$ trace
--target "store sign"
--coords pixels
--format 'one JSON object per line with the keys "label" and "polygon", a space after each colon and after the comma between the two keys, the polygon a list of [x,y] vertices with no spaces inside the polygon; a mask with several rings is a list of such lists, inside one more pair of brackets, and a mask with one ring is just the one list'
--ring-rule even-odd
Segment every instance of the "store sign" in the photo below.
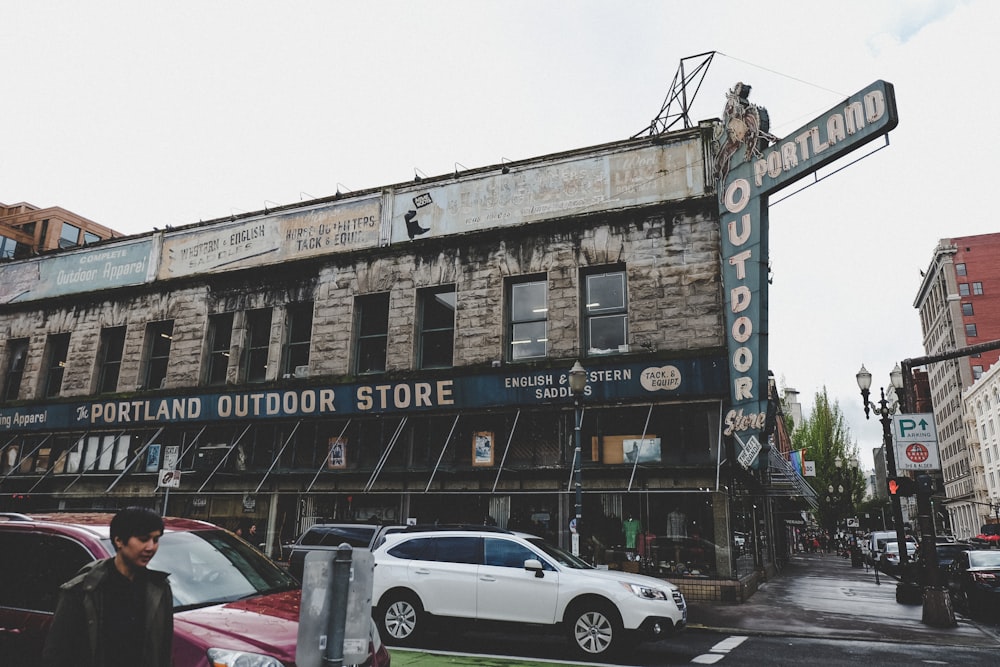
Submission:
{"label": "store sign", "polygon": [[[302,388],[96,401],[78,404],[57,404],[0,409],[0,433],[68,428],[120,428],[134,425],[341,416],[521,406],[564,404],[573,400],[567,369],[498,373],[470,376],[441,377],[424,381],[389,381]],[[583,400],[604,403],[719,397],[725,390],[725,360],[719,356],[696,359],[681,359],[653,364],[638,363],[588,368]],[[172,450],[170,446],[164,448],[162,468],[172,469],[168,462]]]}
{"label": "store sign", "polygon": [[[730,90],[716,139],[715,163],[720,209],[722,270],[726,301],[726,324],[731,408],[726,417],[727,435],[739,435],[738,443],[761,440],[767,411],[768,243],[767,196],[892,130],[898,123],[892,84],[879,80],[780,140],[768,133],[767,112],[749,101],[750,87],[740,82]],[[758,459],[754,467],[763,465]]]}

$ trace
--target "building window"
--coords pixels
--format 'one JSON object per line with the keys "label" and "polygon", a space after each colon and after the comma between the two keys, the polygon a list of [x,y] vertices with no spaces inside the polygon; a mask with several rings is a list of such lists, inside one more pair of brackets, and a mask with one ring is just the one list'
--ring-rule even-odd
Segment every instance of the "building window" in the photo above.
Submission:
{"label": "building window", "polygon": [[970,316],[974,315],[973,304],[969,303],[961,303],[962,311],[963,316]]}
{"label": "building window", "polygon": [[419,314],[418,367],[423,369],[452,367],[453,363],[456,293],[453,285],[420,290],[418,298]]}
{"label": "building window", "polygon": [[83,231],[84,240],[84,244],[87,245],[91,244],[96,243],[101,240],[101,237],[96,234],[88,231]]}
{"label": "building window", "polygon": [[90,436],[80,438],[76,443],[66,454],[65,473],[71,473],[104,472],[125,470],[132,436],[126,434],[116,435]]}
{"label": "building window", "polygon": [[5,375],[4,396],[4,401],[16,400],[19,394],[26,361],[29,339],[10,339],[7,344],[7,367]]}
{"label": "building window", "polygon": [[49,335],[47,343],[46,366],[44,397],[54,397],[60,394],[65,367],[68,359],[70,333],[65,333]]}
{"label": "building window", "polygon": [[206,384],[211,386],[224,385],[227,379],[232,341],[232,333],[234,317],[234,313],[230,312],[209,316],[209,350],[206,374]]}
{"label": "building window", "polygon": [[508,334],[508,360],[515,361],[544,358],[547,350],[547,283],[543,280],[512,282],[508,284],[509,323]]}
{"label": "building window", "polygon": [[244,374],[247,382],[261,382],[266,381],[272,317],[272,308],[247,311],[246,352]]}
{"label": "building window", "polygon": [[616,353],[626,350],[628,318],[627,311],[626,278],[624,270],[614,272],[592,273],[584,276],[584,344],[590,356]]}
{"label": "building window", "polygon": [[283,354],[283,374],[295,376],[303,372],[308,372],[313,318],[313,301],[290,304],[286,308],[285,331],[285,340]]}
{"label": "building window", "polygon": [[976,337],[978,336],[976,324],[972,323],[967,323],[969,324],[965,324],[965,332],[967,337]]}
{"label": "building window", "polygon": [[983,287],[982,282],[972,282],[973,290],[973,295],[983,295]]}
{"label": "building window", "polygon": [[0,236],[0,258],[9,259],[16,257],[18,244],[15,240],[2,236]]}
{"label": "building window", "polygon": [[983,372],[983,367],[978,365],[973,365],[972,368],[974,379],[978,380],[982,376]]}
{"label": "building window", "polygon": [[970,291],[968,283],[959,283],[959,292],[960,296],[970,296]]}
{"label": "building window", "polygon": [[146,389],[159,389],[163,387],[166,379],[173,333],[173,320],[149,323],[147,327],[146,334],[146,348],[147,358],[145,380],[142,386]]}
{"label": "building window", "polygon": [[59,248],[67,248],[76,246],[79,244],[80,232],[80,228],[66,222],[63,222],[61,228],[59,244],[58,243]]}
{"label": "building window", "polygon": [[126,332],[126,327],[112,327],[102,329],[101,334],[99,358],[99,368],[97,393],[103,393],[117,392]]}
{"label": "building window", "polygon": [[966,265],[963,263],[955,264],[955,271],[957,276],[966,276],[967,274],[966,269]]}
{"label": "building window", "polygon": [[355,357],[355,369],[357,374],[383,373],[386,369],[389,312],[389,292],[358,296],[355,300],[355,330],[357,331]]}

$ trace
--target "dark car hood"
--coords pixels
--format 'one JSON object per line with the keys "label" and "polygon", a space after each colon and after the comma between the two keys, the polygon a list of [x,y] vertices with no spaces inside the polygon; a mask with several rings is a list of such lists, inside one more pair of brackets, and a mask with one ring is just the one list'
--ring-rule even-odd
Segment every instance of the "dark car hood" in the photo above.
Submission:
{"label": "dark car hood", "polygon": [[179,612],[174,617],[175,630],[196,637],[199,643],[207,647],[218,647],[272,655],[288,665],[294,664],[297,638],[301,590],[294,590],[268,595],[258,596],[244,600]]}

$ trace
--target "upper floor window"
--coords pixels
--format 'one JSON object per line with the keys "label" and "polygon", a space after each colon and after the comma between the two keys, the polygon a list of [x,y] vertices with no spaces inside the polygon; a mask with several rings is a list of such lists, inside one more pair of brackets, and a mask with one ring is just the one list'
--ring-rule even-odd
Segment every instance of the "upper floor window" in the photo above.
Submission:
{"label": "upper floor window", "polygon": [[422,369],[451,367],[453,363],[456,296],[454,285],[422,289],[418,297],[419,317],[418,355],[417,366]]}
{"label": "upper floor window", "polygon": [[626,281],[626,275],[623,271],[584,274],[584,324],[583,328],[584,342],[588,355],[599,355],[615,353],[626,350],[628,327]]}
{"label": "upper floor window", "polygon": [[230,350],[232,343],[232,336],[234,313],[228,312],[213,315],[209,317],[208,346],[208,360],[205,379],[207,385],[222,385],[226,383],[230,358]]}
{"label": "upper floor window", "polygon": [[974,295],[983,295],[983,286],[982,282],[972,282],[972,290]]}
{"label": "upper floor window", "polygon": [[976,337],[978,336],[976,324],[972,323],[967,323],[969,324],[965,324],[965,332],[967,337]]}
{"label": "upper floor window", "polygon": [[70,333],[61,333],[49,335],[47,343],[45,384],[44,389],[44,397],[54,397],[60,394],[64,372],[68,357]]}
{"label": "upper floor window", "polygon": [[384,372],[386,368],[389,312],[389,292],[356,296],[355,302],[355,332],[356,330],[355,369],[356,373],[363,374]]}
{"label": "upper floor window", "polygon": [[244,372],[246,382],[262,382],[266,380],[269,351],[272,316],[272,309],[268,308],[249,311],[246,314],[247,325],[246,340],[246,350]]}
{"label": "upper floor window", "polygon": [[508,283],[509,320],[508,331],[508,359],[514,361],[542,358],[546,357],[547,343],[547,283],[543,280]]}
{"label": "upper floor window", "polygon": [[970,296],[970,289],[968,283],[959,283],[959,292],[960,296]]}
{"label": "upper floor window", "polygon": [[963,316],[970,316],[974,315],[974,309],[972,303],[961,303],[962,312]]}
{"label": "upper floor window", "polygon": [[14,258],[17,253],[18,245],[16,241],[0,235],[0,258],[6,258],[4,259]]}
{"label": "upper floor window", "polygon": [[294,375],[308,371],[309,366],[313,316],[313,301],[289,304],[286,310],[284,347],[283,354],[283,374]]}
{"label": "upper floor window", "polygon": [[967,274],[966,269],[966,265],[963,263],[956,263],[955,266],[955,271],[957,276],[966,276]]}
{"label": "upper floor window", "polygon": [[59,244],[59,248],[67,248],[75,246],[79,244],[80,232],[80,228],[69,223],[63,221],[61,228]]}
{"label": "upper floor window", "polygon": [[88,231],[83,231],[84,239],[84,245],[96,243],[101,240],[101,237],[96,234]]}
{"label": "upper floor window", "polygon": [[17,400],[24,372],[29,340],[26,338],[9,340],[7,344],[7,366],[5,376],[3,397],[4,401]]}
{"label": "upper floor window", "polygon": [[173,320],[148,323],[146,331],[146,351],[147,359],[146,366],[145,381],[142,386],[147,389],[161,389],[165,384],[169,362],[169,358],[173,335]]}
{"label": "upper floor window", "polygon": [[102,328],[100,342],[98,380],[97,393],[108,393],[117,391],[125,339],[126,327]]}
{"label": "upper floor window", "polygon": [[973,365],[972,368],[974,379],[978,380],[982,376],[983,372],[983,367],[978,365]]}

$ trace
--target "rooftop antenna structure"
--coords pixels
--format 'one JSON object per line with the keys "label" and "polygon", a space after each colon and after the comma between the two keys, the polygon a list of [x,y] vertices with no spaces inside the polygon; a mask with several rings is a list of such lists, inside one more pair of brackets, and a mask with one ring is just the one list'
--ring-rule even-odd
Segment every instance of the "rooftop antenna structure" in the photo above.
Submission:
{"label": "rooftop antenna structure", "polygon": [[[683,122],[683,128],[688,129],[694,126],[689,114],[691,106],[700,89],[716,51],[710,51],[681,59],[670,88],[659,113],[648,126],[630,138],[634,139],[643,136],[654,136],[668,132],[679,122]],[[689,98],[688,89],[692,84],[693,89]]]}

